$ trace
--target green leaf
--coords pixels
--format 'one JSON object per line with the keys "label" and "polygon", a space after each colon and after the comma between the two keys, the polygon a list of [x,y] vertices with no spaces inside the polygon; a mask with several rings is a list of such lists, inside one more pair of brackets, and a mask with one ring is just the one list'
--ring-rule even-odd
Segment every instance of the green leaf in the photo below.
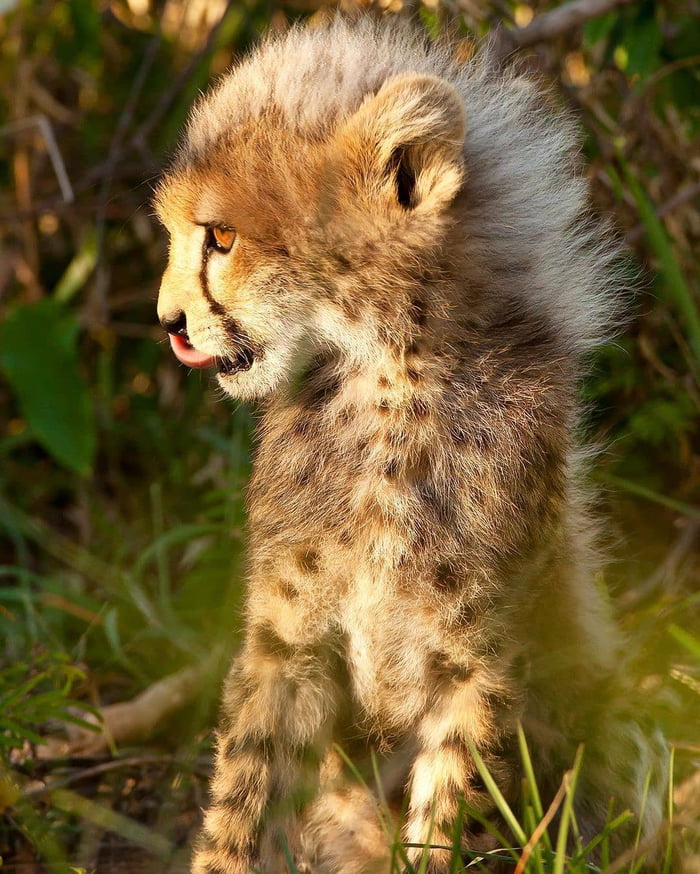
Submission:
{"label": "green leaf", "polygon": [[583,39],[584,45],[588,48],[593,46],[608,36],[616,25],[619,17],[618,13],[614,12],[609,12],[607,14],[591,19],[584,24],[583,35]]}
{"label": "green leaf", "polygon": [[441,22],[437,10],[426,7],[421,5],[419,11],[420,18],[426,30],[432,39],[436,41],[439,37],[441,28]]}
{"label": "green leaf", "polygon": [[660,52],[662,41],[661,31],[655,18],[651,15],[635,23],[634,27],[628,28],[624,42],[628,55],[626,71],[630,76],[636,74],[645,79],[660,66]]}
{"label": "green leaf", "polygon": [[90,471],[95,451],[95,429],[94,414],[87,385],[78,370],[77,339],[79,327],[73,315],[56,301],[47,299],[34,304],[22,305],[14,309],[0,328],[0,368],[16,394],[21,412],[34,436],[57,461],[74,472],[85,475]]}
{"label": "green leaf", "polygon": [[554,859],[553,874],[564,874],[567,857],[567,845],[570,841],[570,833],[574,821],[574,800],[577,782],[583,756],[583,745],[579,745],[573,767],[564,777],[566,792],[566,797],[561,812],[556,844],[556,854]]}
{"label": "green leaf", "polygon": [[95,267],[97,256],[96,240],[94,232],[90,232],[86,237],[79,250],[74,256],[60,279],[54,287],[53,294],[55,300],[61,303],[65,303],[72,299],[77,292],[82,288],[88,277]]}

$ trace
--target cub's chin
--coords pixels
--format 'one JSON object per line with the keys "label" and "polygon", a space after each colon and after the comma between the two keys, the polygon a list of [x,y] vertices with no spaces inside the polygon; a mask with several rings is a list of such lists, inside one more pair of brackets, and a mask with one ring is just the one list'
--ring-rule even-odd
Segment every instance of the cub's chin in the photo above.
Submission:
{"label": "cub's chin", "polygon": [[222,390],[232,398],[248,402],[261,401],[279,392],[283,394],[294,391],[318,348],[304,332],[300,331],[295,335],[290,333],[285,337],[279,336],[270,338],[256,347],[254,354],[246,362],[227,361],[217,369],[216,377]]}
{"label": "cub's chin", "polygon": [[232,368],[225,365],[216,372],[217,381],[224,392],[232,398],[244,401],[253,401],[261,399],[268,393],[265,378],[261,372],[262,368],[259,362],[255,361],[244,370]]}
{"label": "cub's chin", "polygon": [[217,370],[216,377],[219,385],[225,393],[234,399],[247,402],[261,401],[276,391],[285,380],[284,371],[270,366],[270,362],[263,357],[254,359],[246,368],[227,367],[226,365]]}

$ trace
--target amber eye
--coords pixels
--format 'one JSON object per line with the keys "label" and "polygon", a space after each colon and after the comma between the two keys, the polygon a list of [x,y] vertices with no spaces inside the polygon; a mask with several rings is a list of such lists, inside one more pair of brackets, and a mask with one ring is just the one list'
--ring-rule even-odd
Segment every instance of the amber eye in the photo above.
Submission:
{"label": "amber eye", "polygon": [[216,250],[220,252],[226,253],[230,251],[236,239],[236,230],[226,227],[211,227],[207,229],[207,248]]}

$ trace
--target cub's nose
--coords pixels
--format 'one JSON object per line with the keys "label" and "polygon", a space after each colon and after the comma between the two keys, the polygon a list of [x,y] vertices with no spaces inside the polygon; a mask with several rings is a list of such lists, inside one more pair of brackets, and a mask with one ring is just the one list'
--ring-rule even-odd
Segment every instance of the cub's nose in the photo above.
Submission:
{"label": "cub's nose", "polygon": [[186,337],[187,335],[186,317],[184,312],[178,312],[168,316],[164,316],[159,319],[160,323],[164,330],[170,334],[178,335]]}

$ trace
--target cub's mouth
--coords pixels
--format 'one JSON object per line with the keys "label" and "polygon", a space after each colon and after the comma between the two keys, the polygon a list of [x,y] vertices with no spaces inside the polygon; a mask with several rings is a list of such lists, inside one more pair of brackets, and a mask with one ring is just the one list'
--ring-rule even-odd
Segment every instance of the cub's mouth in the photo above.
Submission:
{"label": "cub's mouth", "polygon": [[173,353],[180,362],[189,367],[198,369],[215,368],[219,374],[230,375],[249,370],[256,359],[256,350],[248,346],[242,346],[234,355],[229,357],[213,356],[199,351],[190,344],[187,338],[180,334],[169,333],[168,335]]}
{"label": "cub's mouth", "polygon": [[252,350],[246,348],[239,351],[234,358],[230,358],[218,359],[218,374],[230,375],[249,370],[256,359]]}

